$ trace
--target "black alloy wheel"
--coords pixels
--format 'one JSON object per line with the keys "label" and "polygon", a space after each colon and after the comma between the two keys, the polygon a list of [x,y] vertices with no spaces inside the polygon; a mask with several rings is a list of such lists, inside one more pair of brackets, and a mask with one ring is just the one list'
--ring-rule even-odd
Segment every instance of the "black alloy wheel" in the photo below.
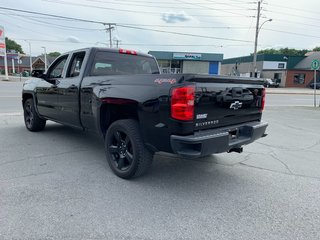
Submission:
{"label": "black alloy wheel", "polygon": [[110,141],[110,145],[108,147],[111,154],[113,163],[116,168],[120,171],[125,171],[132,166],[133,160],[133,151],[132,142],[127,134],[121,131],[115,131],[112,136]]}
{"label": "black alloy wheel", "polygon": [[35,131],[40,131],[44,129],[46,124],[46,120],[39,117],[39,116],[36,111],[34,104],[34,102],[32,98],[30,98],[26,100],[23,106],[24,110],[24,120],[26,128],[30,131],[37,132]]}
{"label": "black alloy wheel", "polygon": [[137,121],[132,119],[124,119],[122,120],[118,120],[112,123],[108,129],[106,133],[105,142],[105,150],[108,163],[113,172],[118,176],[122,178],[127,179],[139,176],[145,173],[150,167],[152,163],[153,157],[153,152],[146,148],[141,136],[139,125]]}
{"label": "black alloy wheel", "polygon": [[25,123],[27,128],[30,129],[32,127],[34,120],[33,112],[32,111],[32,107],[33,107],[31,103],[29,102],[31,101],[27,101],[25,105],[24,113],[25,117]]}

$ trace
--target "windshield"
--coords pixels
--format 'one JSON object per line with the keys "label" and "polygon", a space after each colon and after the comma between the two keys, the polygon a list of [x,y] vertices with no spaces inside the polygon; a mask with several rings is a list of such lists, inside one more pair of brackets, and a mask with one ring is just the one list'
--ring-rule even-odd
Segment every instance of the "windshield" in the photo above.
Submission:
{"label": "windshield", "polygon": [[154,58],[135,55],[123,54],[116,53],[105,51],[98,51],[95,56],[90,75],[94,76],[109,75],[116,75],[139,74],[158,74],[159,72],[158,66]]}

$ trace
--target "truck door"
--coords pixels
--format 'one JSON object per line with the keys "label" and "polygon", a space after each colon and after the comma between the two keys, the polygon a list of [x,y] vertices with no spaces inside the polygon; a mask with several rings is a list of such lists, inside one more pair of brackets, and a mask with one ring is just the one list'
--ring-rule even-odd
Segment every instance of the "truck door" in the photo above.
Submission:
{"label": "truck door", "polygon": [[83,62],[85,55],[85,51],[81,52],[77,52],[72,55],[67,71],[65,78],[61,79],[60,83],[57,86],[59,95],[58,99],[60,111],[60,117],[63,123],[77,127],[81,127],[79,110],[80,111],[79,95],[81,79],[82,79],[82,71],[84,66]]}
{"label": "truck door", "polygon": [[56,60],[50,67],[47,72],[46,80],[41,81],[36,88],[37,105],[39,113],[41,115],[54,120],[59,120],[59,113],[58,96],[58,92],[57,85],[64,75],[65,67],[68,55],[63,55]]}

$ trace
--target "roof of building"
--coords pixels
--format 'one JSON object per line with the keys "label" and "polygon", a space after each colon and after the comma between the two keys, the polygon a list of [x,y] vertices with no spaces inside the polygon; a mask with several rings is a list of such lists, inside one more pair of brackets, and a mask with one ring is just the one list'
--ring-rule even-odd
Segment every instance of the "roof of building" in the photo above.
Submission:
{"label": "roof of building", "polygon": [[[257,57],[257,62],[262,61],[270,61],[283,62],[287,62],[287,69],[293,69],[299,62],[305,58],[307,57],[303,56],[290,56],[283,54],[258,54]],[[249,55],[251,56],[245,56],[233,58],[225,59],[222,62],[222,64],[231,64],[249,62],[253,62],[253,55]]]}
{"label": "roof of building", "polygon": [[[47,56],[47,64],[50,65],[56,58],[56,57]],[[40,59],[44,64],[45,60],[45,59],[43,55],[39,56],[32,61],[34,62],[38,59]]]}
{"label": "roof of building", "polygon": [[[20,67],[30,67],[30,57],[28,56],[21,56],[20,58],[21,62]],[[0,66],[4,66],[4,60],[3,56],[0,56]],[[8,58],[7,63],[9,68],[10,67],[12,66],[12,62],[11,58]],[[15,59],[14,62],[16,67],[18,66],[17,59]],[[32,57],[32,62],[34,62],[37,58],[38,57]]]}
{"label": "roof of building", "polygon": [[223,54],[217,53],[208,53],[188,52],[177,52],[157,51],[149,51],[150,52],[147,52],[155,57],[159,60],[187,60],[206,61],[217,61],[221,62],[223,59]]}
{"label": "roof of building", "polygon": [[316,60],[320,61],[320,52],[314,52],[310,54],[297,64],[294,68],[295,69],[311,70],[311,62],[316,59]]}
{"label": "roof of building", "polygon": [[[22,67],[26,68],[30,67],[30,57],[28,56],[21,56],[20,59],[22,61],[20,65],[20,67]],[[40,58],[43,63],[44,63],[44,56],[39,56],[37,57],[32,57],[32,63],[33,63],[38,59]],[[47,56],[47,64],[50,65],[55,59],[55,57],[53,57]],[[7,63],[9,68],[10,67],[12,66],[12,58],[8,57]],[[4,60],[3,56],[0,56],[0,66],[4,66]],[[14,61],[15,65],[15,67],[19,66],[19,65],[16,58]]]}

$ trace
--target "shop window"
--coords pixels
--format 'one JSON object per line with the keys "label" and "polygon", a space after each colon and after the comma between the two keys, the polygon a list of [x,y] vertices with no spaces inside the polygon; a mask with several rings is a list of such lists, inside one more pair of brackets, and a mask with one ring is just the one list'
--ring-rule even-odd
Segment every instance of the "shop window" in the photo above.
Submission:
{"label": "shop window", "polygon": [[168,60],[158,60],[158,63],[161,68],[169,68],[170,66],[170,61]]}
{"label": "shop window", "polygon": [[181,64],[181,61],[177,60],[172,60],[171,64],[171,68],[180,68]]}
{"label": "shop window", "polygon": [[305,74],[301,73],[298,73],[294,74],[294,83],[297,84],[304,84],[305,82]]}

